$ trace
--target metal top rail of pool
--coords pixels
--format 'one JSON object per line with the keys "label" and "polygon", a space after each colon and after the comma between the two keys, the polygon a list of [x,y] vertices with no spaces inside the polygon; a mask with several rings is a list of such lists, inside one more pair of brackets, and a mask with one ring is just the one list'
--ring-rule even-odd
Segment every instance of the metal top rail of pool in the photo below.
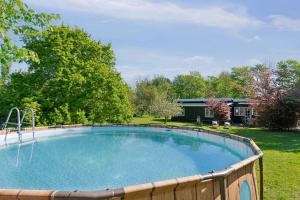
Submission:
{"label": "metal top rail of pool", "polygon": [[[35,114],[32,108],[25,107],[22,117],[21,119],[21,114],[19,109],[16,107],[14,107],[10,109],[9,113],[5,122],[3,125],[3,129],[5,130],[5,137],[4,139],[6,143],[7,138],[7,134],[8,134],[10,130],[9,131],[8,125],[13,125],[17,126],[17,133],[19,137],[19,141],[21,144],[22,140],[22,133],[21,131],[22,125],[31,125],[32,129],[32,137],[34,140],[35,128]],[[9,121],[14,110],[17,114],[17,123],[11,122]],[[32,113],[31,114],[31,122],[24,122],[25,117],[28,112]]]}

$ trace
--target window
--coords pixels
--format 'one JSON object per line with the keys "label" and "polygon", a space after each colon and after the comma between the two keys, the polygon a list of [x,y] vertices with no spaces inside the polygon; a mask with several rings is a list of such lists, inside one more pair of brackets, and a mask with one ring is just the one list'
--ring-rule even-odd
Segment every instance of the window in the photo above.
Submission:
{"label": "window", "polygon": [[235,107],[234,110],[234,116],[257,116],[257,113],[253,108],[249,107]]}
{"label": "window", "polygon": [[246,108],[244,107],[240,107],[240,116],[246,116]]}
{"label": "window", "polygon": [[251,200],[252,198],[251,191],[248,181],[245,180],[245,182],[244,180],[240,188],[240,200]]}
{"label": "window", "polygon": [[247,108],[248,107],[235,107],[234,110],[234,115],[237,116],[246,116]]}
{"label": "window", "polygon": [[208,108],[206,106],[205,111],[205,118],[213,118],[214,116],[213,112]]}
{"label": "window", "polygon": [[252,108],[252,115],[254,116],[258,116],[257,112],[255,112],[257,111]]}

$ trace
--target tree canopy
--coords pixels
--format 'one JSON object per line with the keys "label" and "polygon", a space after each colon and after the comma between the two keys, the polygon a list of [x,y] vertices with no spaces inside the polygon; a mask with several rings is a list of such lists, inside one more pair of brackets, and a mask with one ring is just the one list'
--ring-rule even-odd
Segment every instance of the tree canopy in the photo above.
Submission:
{"label": "tree canopy", "polygon": [[285,61],[281,61],[277,63],[277,66],[276,73],[278,85],[283,89],[288,89],[294,86],[295,86],[296,83],[300,81],[300,64],[298,61],[294,60],[287,60]]}
{"label": "tree canopy", "polygon": [[205,79],[203,78],[199,72],[191,72],[190,74],[186,75],[179,75],[175,77],[172,86],[173,94],[178,98],[192,98],[201,97],[205,96]]}
{"label": "tree canopy", "polygon": [[24,99],[30,98],[32,103],[37,105],[42,120],[40,123],[47,124],[76,123],[89,121],[94,122],[110,121],[115,122],[125,121],[131,118],[131,108],[128,97],[129,89],[122,79],[120,75],[114,67],[115,61],[115,57],[110,44],[106,45],[92,39],[89,34],[77,28],[73,29],[63,25],[58,27],[52,26],[47,29],[37,36],[27,36],[24,41],[26,49],[37,53],[41,62],[28,61],[29,67],[28,71],[12,73],[10,80],[1,94],[2,105],[6,105],[1,110],[8,112],[9,107],[16,105],[22,107]]}
{"label": "tree canopy", "polygon": [[1,74],[3,78],[7,78],[9,71],[9,67],[12,62],[18,62],[32,60],[37,62],[38,60],[36,53],[26,48],[22,47],[22,38],[37,35],[39,34],[41,30],[47,27],[51,21],[59,18],[58,15],[42,13],[38,13],[31,9],[24,3],[20,0],[0,0],[0,8],[1,12],[0,19],[0,60]]}

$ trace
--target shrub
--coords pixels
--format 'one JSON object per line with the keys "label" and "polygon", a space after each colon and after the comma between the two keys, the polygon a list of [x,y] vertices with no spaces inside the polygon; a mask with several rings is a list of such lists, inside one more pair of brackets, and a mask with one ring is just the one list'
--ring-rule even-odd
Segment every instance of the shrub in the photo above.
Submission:
{"label": "shrub", "polygon": [[71,115],[69,111],[69,107],[68,104],[65,104],[59,107],[60,108],[55,108],[53,112],[51,113],[50,114],[50,123],[54,125],[63,124],[61,125],[70,124],[72,123],[71,119]]}
{"label": "shrub", "polygon": [[85,111],[81,110],[78,110],[75,114],[74,118],[74,122],[77,124],[88,124],[89,122],[86,116]]}
{"label": "shrub", "polygon": [[208,101],[208,107],[214,114],[214,118],[220,122],[220,123],[224,123],[226,121],[230,121],[231,119],[231,111],[230,106],[228,106],[225,102],[221,100],[218,100],[211,98]]}

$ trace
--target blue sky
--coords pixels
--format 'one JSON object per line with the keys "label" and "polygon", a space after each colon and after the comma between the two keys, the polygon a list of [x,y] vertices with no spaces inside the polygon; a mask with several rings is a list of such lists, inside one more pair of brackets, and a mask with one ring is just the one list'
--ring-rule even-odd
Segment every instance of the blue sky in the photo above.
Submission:
{"label": "blue sky", "polygon": [[263,0],[243,0],[233,0],[229,1],[221,0],[204,1],[200,0],[175,0],[171,1],[159,0],[53,0],[27,0],[26,2],[35,10],[61,14],[61,22],[73,26],[78,26],[90,33],[93,38],[105,43],[111,42],[117,58],[116,68],[128,83],[133,84],[135,80],[160,74],[172,78],[178,74],[185,74],[196,70],[205,76],[218,74],[222,71],[226,71],[235,66],[252,65],[263,62],[274,62],[284,59],[300,59],[300,14],[299,10],[300,0]]}

